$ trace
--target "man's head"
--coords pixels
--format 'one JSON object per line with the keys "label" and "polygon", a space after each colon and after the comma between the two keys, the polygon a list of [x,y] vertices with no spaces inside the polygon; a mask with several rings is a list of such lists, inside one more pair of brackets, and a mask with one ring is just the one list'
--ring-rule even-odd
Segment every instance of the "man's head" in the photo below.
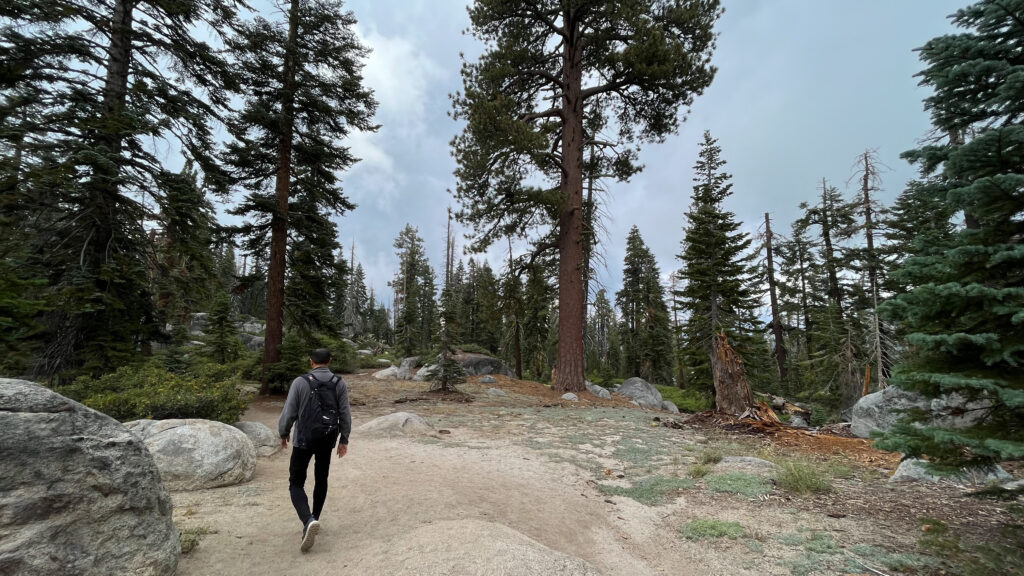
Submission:
{"label": "man's head", "polygon": [[309,357],[311,366],[316,367],[329,365],[332,359],[331,352],[325,348],[319,348],[310,352]]}

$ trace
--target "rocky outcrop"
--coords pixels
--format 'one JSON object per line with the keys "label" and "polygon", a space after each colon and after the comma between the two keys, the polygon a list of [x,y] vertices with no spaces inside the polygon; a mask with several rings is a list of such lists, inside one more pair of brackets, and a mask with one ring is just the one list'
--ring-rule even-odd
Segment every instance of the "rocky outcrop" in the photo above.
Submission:
{"label": "rocky outcrop", "polygon": [[440,368],[436,363],[431,365],[422,367],[416,373],[413,379],[415,381],[426,381],[428,377],[435,373]]}
{"label": "rocky outcrop", "polygon": [[251,480],[255,469],[256,449],[245,433],[237,428],[220,422],[198,419],[171,419],[167,420],[137,420],[124,425],[140,437],[152,454],[164,483],[171,490],[195,490],[233,485]]}
{"label": "rocky outcrop", "polygon": [[398,366],[397,378],[401,380],[413,380],[416,370],[415,370],[419,363],[419,356],[414,356],[412,357],[408,357],[403,359],[399,367]]}
{"label": "rocky outcrop", "polygon": [[421,417],[412,413],[398,412],[377,418],[358,427],[357,432],[361,434],[377,436],[418,435],[430,434],[434,432],[433,427]]}
{"label": "rocky outcrop", "polygon": [[659,391],[651,384],[639,377],[632,377],[623,382],[618,389],[617,393],[633,400],[641,407],[652,409],[661,410],[663,399]]}
{"label": "rocky outcrop", "polygon": [[894,425],[909,410],[917,409],[931,412],[933,425],[949,428],[968,427],[978,422],[985,414],[985,409],[990,403],[985,400],[973,401],[969,402],[957,394],[952,394],[931,400],[920,395],[894,386],[890,386],[878,392],[866,395],[858,400],[851,410],[851,432],[858,437],[869,438],[872,431],[884,432]]}
{"label": "rocky outcrop", "polygon": [[281,449],[280,440],[275,432],[265,425],[259,422],[244,421],[233,424],[249,438],[253,445],[258,456],[269,456],[274,454]]}
{"label": "rocky outcrop", "polygon": [[17,574],[21,576],[132,574],[142,576],[173,576],[180,552],[177,532],[172,523],[172,505],[151,454],[138,438],[113,419],[36,384],[22,380],[0,379],[0,566],[0,574]]}
{"label": "rocky outcrop", "polygon": [[896,470],[889,480],[890,483],[897,483],[921,481],[932,483],[948,482],[954,484],[967,486],[974,485],[983,485],[995,482],[1004,482],[1013,480],[1013,477],[998,465],[986,468],[963,468],[959,473],[943,476],[933,473],[927,469],[927,462],[921,459],[907,458],[901,462]]}
{"label": "rocky outcrop", "polygon": [[515,379],[515,373],[499,359],[484,355],[464,353],[454,355],[456,360],[460,363],[467,376],[471,376],[491,374],[498,374]]}
{"label": "rocky outcrop", "polygon": [[611,395],[608,390],[598,385],[594,384],[589,381],[585,381],[585,386],[588,391],[593,395],[602,398],[606,399],[610,399]]}
{"label": "rocky outcrop", "polygon": [[258,351],[263,349],[265,344],[265,337],[257,336],[252,338],[249,342],[245,344],[247,349],[251,351]]}
{"label": "rocky outcrop", "polygon": [[396,380],[399,372],[399,368],[392,366],[376,372],[373,375],[374,378],[380,380]]}

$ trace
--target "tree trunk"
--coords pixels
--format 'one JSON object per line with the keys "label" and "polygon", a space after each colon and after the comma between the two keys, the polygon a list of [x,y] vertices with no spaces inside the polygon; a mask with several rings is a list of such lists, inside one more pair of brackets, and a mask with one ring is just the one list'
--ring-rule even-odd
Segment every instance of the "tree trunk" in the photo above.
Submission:
{"label": "tree trunk", "polygon": [[712,351],[710,356],[714,382],[716,411],[739,416],[754,405],[752,394],[746,378],[742,360],[735,352],[728,343],[726,335],[722,332],[713,336]]}
{"label": "tree trunk", "polygon": [[882,343],[878,310],[878,269],[873,237],[874,233],[872,215],[872,210],[870,193],[874,168],[871,163],[869,152],[865,151],[863,155],[864,165],[862,179],[863,206],[865,219],[866,254],[869,282],[873,303],[873,320],[874,342],[876,362],[878,369],[878,384],[879,390],[886,387],[883,365],[883,356]]}
{"label": "tree trunk", "polygon": [[839,285],[832,241],[832,225],[829,219],[830,210],[830,206],[827,199],[827,185],[824,177],[821,182],[823,184],[821,222],[822,236],[825,246],[825,263],[828,279],[828,297],[836,307],[841,318],[843,315],[843,309],[841,299],[841,293]]}
{"label": "tree trunk", "polygon": [[[519,316],[522,311],[519,301],[513,304],[513,353],[516,377],[521,380],[523,378],[522,365],[522,355],[521,342],[520,321]],[[509,250],[509,272],[510,278],[513,273],[513,263],[511,237],[508,238]],[[518,283],[518,279],[514,280]]]}
{"label": "tree trunk", "polygon": [[582,76],[582,48],[578,27],[570,7],[564,17],[565,27],[571,31],[563,47],[563,79],[565,86],[562,102],[564,123],[561,144],[563,175],[561,181],[563,204],[558,225],[559,271],[558,277],[559,301],[557,355],[553,389],[560,392],[580,392],[584,390],[583,342],[583,297],[582,284],[583,248],[582,241],[583,215],[582,211],[583,117]]}
{"label": "tree trunk", "polygon": [[786,359],[787,355],[779,309],[773,259],[772,234],[770,224],[770,217],[767,211],[765,215],[766,237],[766,258],[772,317],[772,328],[775,341],[775,345],[773,353],[776,358],[780,382],[786,381]]}
{"label": "tree trunk", "polygon": [[283,339],[283,314],[288,222],[288,207],[290,191],[290,176],[294,105],[294,87],[296,71],[296,46],[299,0],[291,0],[289,12],[289,25],[284,56],[280,135],[277,158],[278,166],[275,185],[276,210],[271,219],[271,240],[267,284],[267,311],[261,394],[269,394],[269,367],[281,360],[280,346]]}

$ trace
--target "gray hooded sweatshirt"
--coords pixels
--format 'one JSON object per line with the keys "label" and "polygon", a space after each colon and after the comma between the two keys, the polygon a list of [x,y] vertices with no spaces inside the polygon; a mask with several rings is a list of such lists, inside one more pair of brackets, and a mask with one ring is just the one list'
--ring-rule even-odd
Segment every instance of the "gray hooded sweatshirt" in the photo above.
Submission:
{"label": "gray hooded sweatshirt", "polygon": [[[285,405],[279,420],[278,430],[280,438],[287,438],[300,413],[306,409],[311,393],[309,384],[303,375],[295,379],[290,386]],[[351,428],[351,415],[348,397],[347,385],[339,375],[336,390],[340,419],[340,443],[347,445]],[[310,372],[317,381],[326,384],[336,375],[326,367],[319,367]],[[302,432],[297,429],[292,437],[293,445],[298,448],[307,448],[307,440]]]}

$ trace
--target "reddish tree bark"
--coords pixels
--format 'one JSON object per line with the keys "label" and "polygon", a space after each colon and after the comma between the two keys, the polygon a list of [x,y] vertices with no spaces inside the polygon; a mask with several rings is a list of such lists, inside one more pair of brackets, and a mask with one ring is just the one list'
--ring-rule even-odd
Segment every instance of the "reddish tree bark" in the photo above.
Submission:
{"label": "reddish tree bark", "polygon": [[271,238],[267,285],[267,316],[266,321],[261,394],[269,393],[268,371],[271,365],[279,362],[281,357],[280,348],[283,338],[283,315],[288,223],[288,206],[290,191],[290,172],[293,128],[295,76],[296,72],[296,40],[298,29],[298,0],[292,0],[289,11],[289,28],[284,57],[280,136],[277,155],[278,163],[275,186],[276,210],[271,219]]}

